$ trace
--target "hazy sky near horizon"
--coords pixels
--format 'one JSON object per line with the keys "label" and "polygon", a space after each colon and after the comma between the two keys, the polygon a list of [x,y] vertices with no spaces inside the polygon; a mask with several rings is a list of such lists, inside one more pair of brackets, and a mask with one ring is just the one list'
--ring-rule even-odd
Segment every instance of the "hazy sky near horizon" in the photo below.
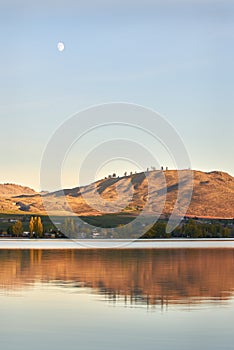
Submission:
{"label": "hazy sky near horizon", "polygon": [[[154,109],[167,118],[181,136],[190,156],[192,168],[206,171],[215,170],[224,170],[234,175],[233,155],[234,151],[234,87],[234,5],[233,1],[187,0],[105,1],[107,0],[79,2],[72,0],[30,2],[26,0],[18,1],[0,1],[0,34],[1,38],[0,93],[1,139],[0,137],[1,171],[0,182],[11,182],[23,184],[39,189],[40,162],[47,143],[53,133],[67,118],[80,110],[96,104],[121,101],[139,104]],[[75,177],[70,166],[63,185],[73,186]],[[124,166],[117,167],[116,161],[114,167],[106,168],[105,171],[123,172]],[[84,143],[83,147],[95,147],[95,137]],[[65,42],[65,49],[62,53],[56,49],[59,41]],[[146,135],[140,140],[143,144],[147,142]],[[130,165],[125,168],[130,171]],[[77,160],[80,153],[76,153]],[[153,151],[157,153],[157,147]]]}

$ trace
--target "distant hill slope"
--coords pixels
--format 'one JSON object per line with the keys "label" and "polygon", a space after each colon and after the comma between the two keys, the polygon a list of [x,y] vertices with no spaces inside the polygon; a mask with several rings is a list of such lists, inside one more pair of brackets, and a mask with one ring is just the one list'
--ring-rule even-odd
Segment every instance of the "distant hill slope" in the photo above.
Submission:
{"label": "distant hill slope", "polygon": [[[119,207],[119,212],[131,214],[138,214],[147,202],[148,196],[148,182],[144,173],[140,173],[129,176],[118,178],[111,178],[100,180],[87,186],[74,188],[56,192],[43,194],[43,199],[51,209],[54,215],[64,215],[68,214],[68,204],[76,214],[83,215],[100,215],[106,211],[108,205],[108,212],[116,212]],[[193,171],[194,185],[192,199],[187,214],[193,216],[202,216],[232,218],[234,217],[234,178],[230,175],[223,172],[215,171],[207,173],[199,171]],[[42,201],[42,195],[30,189],[15,185],[0,185],[0,211],[3,212],[46,214]],[[150,204],[149,210],[157,211],[161,204],[164,198],[164,192],[167,191],[166,200],[163,210],[163,214],[168,215],[172,212],[177,198],[178,190],[178,172],[174,170],[163,171],[163,177],[161,171],[151,171],[148,175],[151,185],[150,193],[153,194],[153,200]],[[186,172],[180,171],[182,178]],[[63,192],[66,196],[66,202],[64,201]],[[88,199],[88,203],[84,200],[84,196]],[[184,181],[184,187],[188,186]]]}
{"label": "distant hill slope", "polygon": [[3,213],[18,213],[18,212],[22,213],[22,211],[27,211],[31,209],[22,203],[22,206],[17,206],[16,204],[18,201],[17,197],[18,198],[28,196],[33,196],[37,193],[34,190],[28,187],[14,184],[7,183],[5,184],[0,184],[0,212]]}
{"label": "distant hill slope", "polygon": [[0,184],[0,197],[9,197],[23,195],[31,195],[36,193],[34,190],[28,187],[23,186],[14,184],[7,183],[5,184]]}

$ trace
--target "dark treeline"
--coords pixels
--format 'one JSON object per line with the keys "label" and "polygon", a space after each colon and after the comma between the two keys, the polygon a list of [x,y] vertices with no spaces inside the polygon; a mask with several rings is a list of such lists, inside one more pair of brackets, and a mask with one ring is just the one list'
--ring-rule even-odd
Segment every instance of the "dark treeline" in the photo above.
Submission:
{"label": "dark treeline", "polygon": [[159,222],[155,223],[151,229],[140,238],[234,238],[234,227],[227,227],[229,226],[218,222],[203,223],[192,219],[191,218],[188,222],[184,222],[179,226],[171,233],[167,233],[166,230],[167,222]]}
{"label": "dark treeline", "polygon": [[[133,230],[134,233],[134,228],[131,223],[129,217],[120,217],[112,215],[111,217],[105,216],[96,218],[94,217],[87,218],[88,222],[93,225],[93,229],[87,226],[86,223],[77,225],[73,218],[68,217],[64,218],[60,218],[60,229],[56,228],[55,226],[48,217],[39,217],[15,218],[3,223],[4,228],[0,228],[0,237],[12,237],[45,238],[64,238],[68,237],[83,238],[130,238]],[[161,220],[155,223],[141,238],[234,238],[234,220],[221,220],[209,219],[203,221],[199,219],[189,219],[185,218],[179,226],[175,228],[173,232],[169,233],[166,232],[167,222],[166,220]],[[128,227],[126,226],[125,236],[120,232],[118,232],[118,227],[122,228],[128,222]],[[103,231],[101,234],[96,232],[95,226],[102,227]],[[116,228],[115,232],[112,231],[111,227]],[[142,226],[142,231],[146,228]]]}

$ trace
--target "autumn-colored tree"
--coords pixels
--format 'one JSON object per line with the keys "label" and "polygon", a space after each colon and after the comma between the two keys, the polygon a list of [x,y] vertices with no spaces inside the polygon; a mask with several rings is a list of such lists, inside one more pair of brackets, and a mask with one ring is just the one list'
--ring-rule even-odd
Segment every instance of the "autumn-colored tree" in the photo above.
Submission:
{"label": "autumn-colored tree", "polygon": [[34,226],[34,231],[36,234],[37,236],[38,230],[38,218],[36,217],[33,218]]}
{"label": "autumn-colored tree", "polygon": [[74,236],[76,232],[76,225],[74,219],[70,217],[66,217],[62,226],[62,230],[65,235],[69,237],[74,237]]}
{"label": "autumn-colored tree", "polygon": [[32,238],[33,237],[34,227],[34,219],[35,218],[31,217],[29,224],[30,237]]}
{"label": "autumn-colored tree", "polygon": [[23,233],[23,228],[22,223],[20,220],[16,222],[12,227],[12,233],[17,236],[17,237]]}
{"label": "autumn-colored tree", "polygon": [[39,216],[37,219],[37,233],[39,236],[41,238],[43,234],[43,225],[41,221],[41,219]]}
{"label": "autumn-colored tree", "polygon": [[33,236],[33,232],[35,232],[36,235],[40,237],[42,237],[43,233],[43,225],[41,221],[41,218],[39,217],[31,217],[29,225],[30,234],[31,238]]}

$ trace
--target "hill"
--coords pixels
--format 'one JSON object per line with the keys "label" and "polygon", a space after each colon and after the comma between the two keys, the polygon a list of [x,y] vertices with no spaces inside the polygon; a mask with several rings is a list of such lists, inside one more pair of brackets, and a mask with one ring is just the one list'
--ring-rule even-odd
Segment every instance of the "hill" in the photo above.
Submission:
{"label": "hill", "polygon": [[[69,215],[69,206],[76,214],[85,216],[96,215],[102,215],[103,212],[118,212],[136,215],[145,207],[148,197],[148,181],[143,172],[129,176],[103,179],[84,187],[79,187],[51,193],[39,194],[31,189],[15,185],[0,185],[0,211],[11,213],[24,213],[46,214],[44,209],[42,200],[47,203],[54,215]],[[199,171],[193,171],[194,185],[192,199],[187,214],[193,216],[201,216],[227,218],[234,218],[234,179],[231,175],[219,171],[215,171],[207,173]],[[163,202],[165,191],[167,191],[165,204],[163,207],[163,214],[168,215],[172,212],[177,198],[178,190],[178,172],[174,170],[168,170],[163,172],[164,177],[160,171],[151,171],[148,175],[151,186],[149,190],[153,197],[148,209],[149,213],[152,210],[161,212],[160,206]],[[186,176],[186,172],[180,170],[180,176]],[[183,185],[185,189],[188,186],[184,180]],[[66,203],[64,199],[63,192],[66,197]]]}
{"label": "hill", "polygon": [[0,184],[0,212],[3,213],[15,213],[19,212],[19,208],[24,209],[26,212],[28,208],[23,206],[25,205],[22,202],[22,208],[17,206],[18,199],[16,201],[15,198],[17,198],[28,196],[32,196],[36,194],[36,192],[32,189],[28,187],[15,184],[7,183],[5,184]]}
{"label": "hill", "polygon": [[31,195],[36,193],[34,190],[28,187],[14,184],[8,183],[4,184],[0,184],[0,196],[3,197],[9,197],[23,195]]}

